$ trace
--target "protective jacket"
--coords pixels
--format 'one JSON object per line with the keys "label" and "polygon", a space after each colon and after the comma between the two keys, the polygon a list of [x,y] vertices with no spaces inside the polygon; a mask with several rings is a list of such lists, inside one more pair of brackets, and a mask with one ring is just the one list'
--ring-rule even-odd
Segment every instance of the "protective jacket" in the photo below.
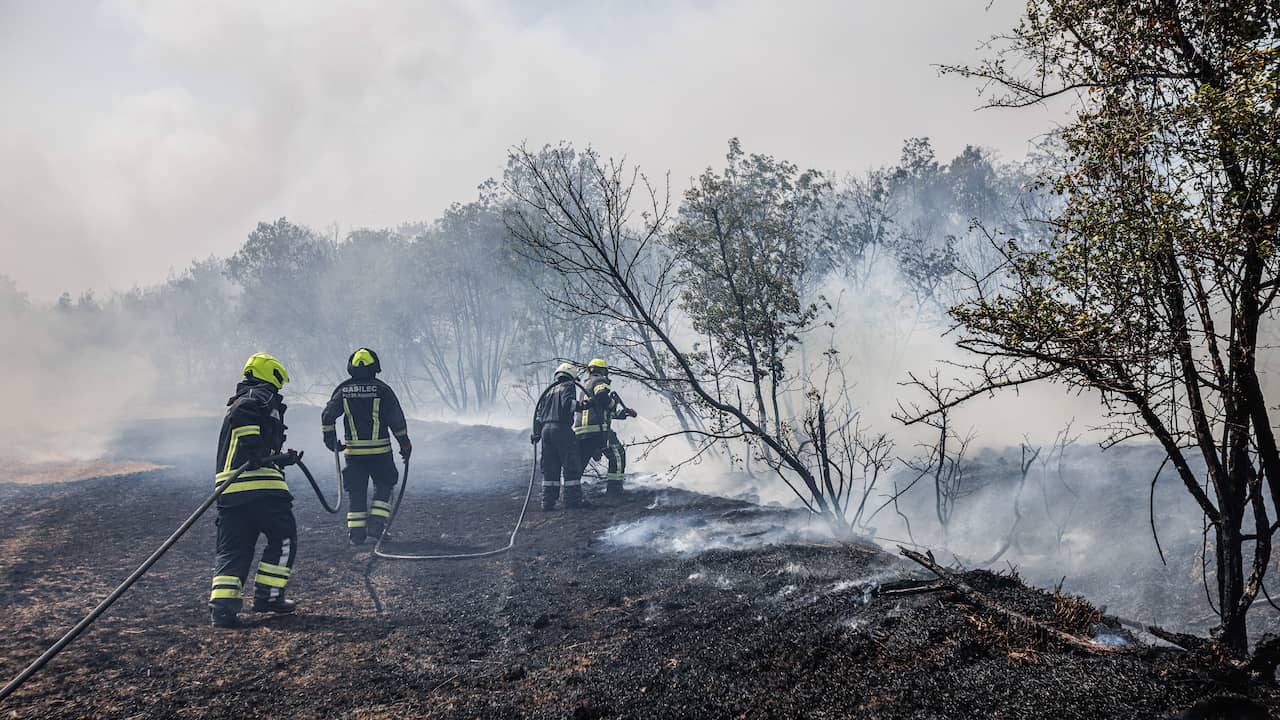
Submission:
{"label": "protective jacket", "polygon": [[284,474],[278,466],[262,464],[266,457],[280,452],[286,437],[283,419],[286,408],[281,396],[271,384],[257,379],[249,379],[239,383],[235,394],[227,400],[228,409],[220,433],[216,464],[216,483],[232,475],[236,468],[249,460],[252,468],[242,473],[219,497],[219,506],[232,507],[263,497],[292,497],[284,478]]}
{"label": "protective jacket", "polygon": [[596,374],[588,377],[584,383],[585,394],[578,406],[581,408],[575,423],[575,433],[579,436],[610,432],[611,427],[611,419],[620,418],[621,407],[615,393],[611,390],[608,375]]}
{"label": "protective jacket", "polygon": [[553,423],[568,426],[572,425],[578,405],[576,397],[576,383],[571,377],[562,377],[556,381],[540,400],[535,411],[533,431],[534,436],[540,436],[544,426]]}
{"label": "protective jacket", "polygon": [[543,510],[552,510],[558,501],[563,486],[566,507],[577,507],[582,505],[581,472],[582,465],[578,449],[578,441],[571,429],[576,411],[579,406],[576,397],[576,383],[572,377],[558,376],[553,384],[541,397],[534,413],[533,438],[541,441],[542,505]]}
{"label": "protective jacket", "polygon": [[322,413],[322,431],[327,439],[336,437],[336,418],[345,416],[345,455],[350,456],[377,455],[392,452],[391,433],[402,441],[408,438],[407,426],[403,411],[393,390],[385,383],[375,377],[351,377],[337,386]]}

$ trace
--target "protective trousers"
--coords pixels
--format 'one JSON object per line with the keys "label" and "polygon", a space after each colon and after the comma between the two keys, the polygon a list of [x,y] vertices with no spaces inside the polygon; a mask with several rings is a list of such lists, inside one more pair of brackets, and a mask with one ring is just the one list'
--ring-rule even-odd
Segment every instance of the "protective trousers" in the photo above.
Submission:
{"label": "protective trousers", "polygon": [[242,605],[241,592],[248,575],[259,533],[267,539],[257,569],[254,595],[256,603],[274,602],[282,599],[296,556],[297,530],[289,496],[259,498],[239,505],[218,508],[215,571],[212,586],[210,605],[238,612]]}
{"label": "protective trousers", "polygon": [[580,451],[584,470],[579,475],[585,474],[586,464],[603,456],[607,459],[606,494],[612,496],[622,493],[626,462],[625,448],[619,440],[615,432],[609,431],[597,432],[579,435]]}
{"label": "protective trousers", "polygon": [[[394,486],[398,481],[398,471],[392,452],[373,455],[348,455],[343,473],[343,483],[349,498],[349,510],[347,514],[348,529],[353,538],[363,539],[366,534],[375,538],[380,536],[389,518],[392,506],[390,500]],[[368,503],[368,486],[371,478],[374,490],[372,503]]]}
{"label": "protective trousers", "polygon": [[581,476],[581,463],[577,438],[571,426],[563,423],[546,423],[541,430],[541,437],[542,509],[547,510],[554,509],[563,483],[565,506],[572,508],[582,505]]}

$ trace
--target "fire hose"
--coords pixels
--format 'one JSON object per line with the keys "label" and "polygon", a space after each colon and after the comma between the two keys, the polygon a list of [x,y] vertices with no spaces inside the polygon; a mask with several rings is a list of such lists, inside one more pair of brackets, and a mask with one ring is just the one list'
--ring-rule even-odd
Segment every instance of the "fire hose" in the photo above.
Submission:
{"label": "fire hose", "polygon": [[[421,561],[474,559],[502,554],[514,548],[519,530],[526,515],[536,482],[538,469],[538,450],[535,444],[531,469],[527,491],[518,517],[505,546],[489,550],[466,553],[423,555],[412,555],[386,552],[382,550],[383,543],[389,535],[390,529],[400,511],[408,481],[408,459],[404,459],[404,476],[395,505],[387,522],[375,545],[373,552],[375,556],[387,559]],[[613,399],[632,417],[637,417],[635,411],[626,406],[616,393],[612,393]],[[535,411],[545,397],[556,385],[552,384],[543,391],[535,404]],[[586,395],[590,395],[583,385],[574,380],[574,384]]]}
{"label": "fire hose", "polygon": [[337,479],[337,497],[332,507],[325,498],[316,480],[304,463],[299,460],[297,464],[311,486],[319,502],[327,514],[335,514],[340,510],[343,497],[343,487],[341,473],[339,472]]}
{"label": "fire hose", "polygon": [[[247,462],[234,469],[232,474],[217,485],[214,490],[188,518],[136,569],[86,616],[0,690],[0,702],[21,686],[91,625],[165,554],[189,529],[242,473],[249,469],[251,463]],[[274,463],[284,459],[284,454],[269,456],[265,462]],[[298,463],[318,493],[319,489],[302,463]]]}
{"label": "fire hose", "polygon": [[408,481],[409,464],[407,458],[404,462],[404,478],[398,494],[396,503],[388,520],[374,547],[374,555],[385,559],[418,561],[459,560],[472,559],[499,555],[514,548],[519,530],[523,523],[536,481],[537,473],[537,449],[535,445],[532,467],[527,491],[518,517],[505,546],[490,550],[467,553],[425,555],[415,555],[385,552],[380,548],[388,535],[391,527],[399,513]]}
{"label": "fire hose", "polygon": [[[467,553],[420,555],[414,555],[386,552],[382,550],[383,543],[388,536],[391,527],[400,511],[409,477],[409,463],[407,457],[404,461],[404,477],[390,516],[374,547],[373,554],[384,559],[418,561],[463,560],[494,556],[507,552],[514,548],[519,530],[526,515],[536,482],[538,469],[538,449],[535,443],[531,469],[527,491],[519,514],[506,545],[496,549]],[[556,386],[554,384],[547,387],[542,393],[535,404],[535,411],[545,397]],[[583,387],[575,381],[575,386]]]}

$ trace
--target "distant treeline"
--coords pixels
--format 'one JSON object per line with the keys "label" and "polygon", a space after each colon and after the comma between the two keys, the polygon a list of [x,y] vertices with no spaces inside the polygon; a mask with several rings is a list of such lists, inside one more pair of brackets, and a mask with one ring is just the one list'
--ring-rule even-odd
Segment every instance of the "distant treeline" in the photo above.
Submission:
{"label": "distant treeline", "polygon": [[[318,400],[343,372],[346,353],[357,346],[373,346],[408,404],[419,414],[486,412],[526,404],[555,358],[588,359],[610,345],[608,320],[567,317],[538,290],[563,281],[521,254],[509,232],[509,179],[482,183],[477,199],[453,205],[436,220],[330,234],[283,218],[258,224],[233,256],[194,261],[186,270],[157,285],[100,298],[91,288],[74,295],[67,292],[54,305],[30,302],[13,279],[0,275],[0,327],[9,339],[22,339],[33,361],[55,372],[101,352],[126,359],[128,382],[150,383],[182,396],[201,397],[226,390],[244,357],[254,350],[275,353],[292,369],[294,394]],[[926,138],[907,140],[898,164],[858,174],[800,173],[794,165],[767,156],[747,155],[731,140],[728,161],[738,180],[762,187],[803,178],[806,204],[798,209],[809,232],[821,238],[801,292],[812,297],[836,281],[869,297],[937,317],[954,299],[951,280],[961,269],[993,265],[991,234],[1043,214],[1032,163],[1004,164],[973,146],[942,163]],[[683,203],[677,220],[698,210]],[[698,252],[672,241],[672,252]]]}

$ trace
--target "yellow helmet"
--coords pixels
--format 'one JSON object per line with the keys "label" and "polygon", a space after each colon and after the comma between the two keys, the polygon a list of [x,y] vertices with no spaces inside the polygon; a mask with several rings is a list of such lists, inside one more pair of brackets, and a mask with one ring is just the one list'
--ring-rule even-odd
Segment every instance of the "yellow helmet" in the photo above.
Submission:
{"label": "yellow helmet", "polygon": [[264,353],[256,353],[247,359],[243,373],[245,378],[255,378],[269,383],[279,390],[289,379],[288,372],[280,361],[272,355]]}
{"label": "yellow helmet", "polygon": [[593,372],[599,370],[607,372],[609,368],[607,362],[599,358],[591,359],[587,365],[588,372]]}
{"label": "yellow helmet", "polygon": [[381,371],[380,359],[374,350],[366,348],[359,348],[350,355],[348,362],[348,373],[354,377],[371,377]]}

